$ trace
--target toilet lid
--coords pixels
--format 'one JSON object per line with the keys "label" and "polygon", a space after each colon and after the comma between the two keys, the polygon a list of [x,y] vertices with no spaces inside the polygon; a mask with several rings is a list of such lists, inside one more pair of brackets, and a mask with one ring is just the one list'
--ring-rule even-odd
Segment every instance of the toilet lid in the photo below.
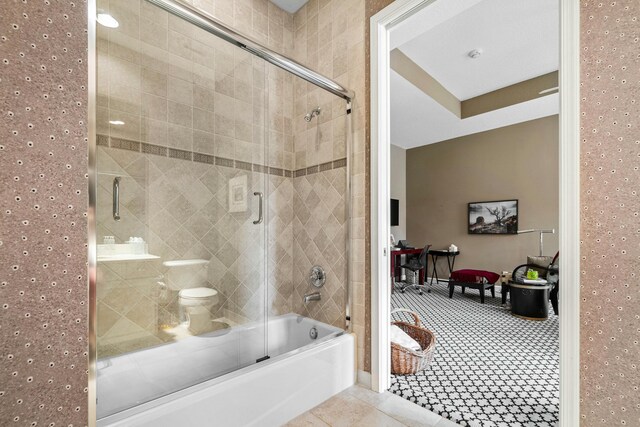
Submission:
{"label": "toilet lid", "polygon": [[218,292],[214,289],[202,287],[197,288],[184,289],[179,292],[179,296],[182,298],[193,299],[201,299],[216,296]]}

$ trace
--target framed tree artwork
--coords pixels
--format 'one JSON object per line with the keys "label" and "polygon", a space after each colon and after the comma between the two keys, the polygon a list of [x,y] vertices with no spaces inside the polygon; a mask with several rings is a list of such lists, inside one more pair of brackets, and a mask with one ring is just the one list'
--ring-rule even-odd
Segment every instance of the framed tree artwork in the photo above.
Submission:
{"label": "framed tree artwork", "polygon": [[468,234],[517,234],[518,228],[518,200],[504,200],[500,201],[474,202],[468,204]]}

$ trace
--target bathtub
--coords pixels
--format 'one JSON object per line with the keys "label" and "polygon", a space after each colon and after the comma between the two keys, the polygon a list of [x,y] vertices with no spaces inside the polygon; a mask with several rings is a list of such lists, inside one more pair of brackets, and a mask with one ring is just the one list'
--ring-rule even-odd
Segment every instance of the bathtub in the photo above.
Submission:
{"label": "bathtub", "polygon": [[[354,336],[332,326],[293,314],[271,318],[268,323],[268,359],[255,364],[254,354],[264,354],[265,330],[262,325],[235,327],[225,331],[191,337],[173,343],[97,361],[98,427],[113,426],[279,426],[352,385],[355,377]],[[317,339],[311,339],[310,332],[313,327],[317,332]]]}

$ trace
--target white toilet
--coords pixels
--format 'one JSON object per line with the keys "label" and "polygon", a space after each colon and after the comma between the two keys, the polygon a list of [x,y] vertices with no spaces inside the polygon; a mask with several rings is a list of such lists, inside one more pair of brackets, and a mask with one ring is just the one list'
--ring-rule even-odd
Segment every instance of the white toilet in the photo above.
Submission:
{"label": "white toilet", "polygon": [[209,261],[201,259],[167,261],[162,264],[168,268],[166,276],[169,289],[178,290],[178,301],[180,309],[181,317],[185,319],[185,325],[193,335],[199,335],[213,330],[211,310],[219,301],[218,291],[212,288],[203,286],[206,282]]}

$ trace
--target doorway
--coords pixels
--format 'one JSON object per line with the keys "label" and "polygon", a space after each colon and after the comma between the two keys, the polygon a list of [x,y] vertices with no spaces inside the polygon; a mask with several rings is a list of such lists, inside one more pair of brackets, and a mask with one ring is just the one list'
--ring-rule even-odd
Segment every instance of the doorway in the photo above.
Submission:
{"label": "doorway", "polygon": [[[440,14],[439,19],[446,19],[451,16],[451,10],[431,8],[443,0],[417,0],[393,3],[371,19],[371,99],[372,115],[371,142],[372,306],[372,387],[377,391],[388,390],[390,377],[389,324],[390,289],[389,284],[389,229],[390,123],[390,83],[392,50],[396,47],[394,39],[406,33],[406,23],[423,19],[428,14]],[[578,385],[579,273],[578,263],[579,247],[579,213],[578,204],[579,194],[578,97],[578,6],[561,1],[560,18],[560,64],[558,77],[560,90],[559,143],[559,249],[562,254],[562,267],[560,281],[564,284],[571,284],[560,288],[560,421],[563,426],[576,425],[578,421]]]}

